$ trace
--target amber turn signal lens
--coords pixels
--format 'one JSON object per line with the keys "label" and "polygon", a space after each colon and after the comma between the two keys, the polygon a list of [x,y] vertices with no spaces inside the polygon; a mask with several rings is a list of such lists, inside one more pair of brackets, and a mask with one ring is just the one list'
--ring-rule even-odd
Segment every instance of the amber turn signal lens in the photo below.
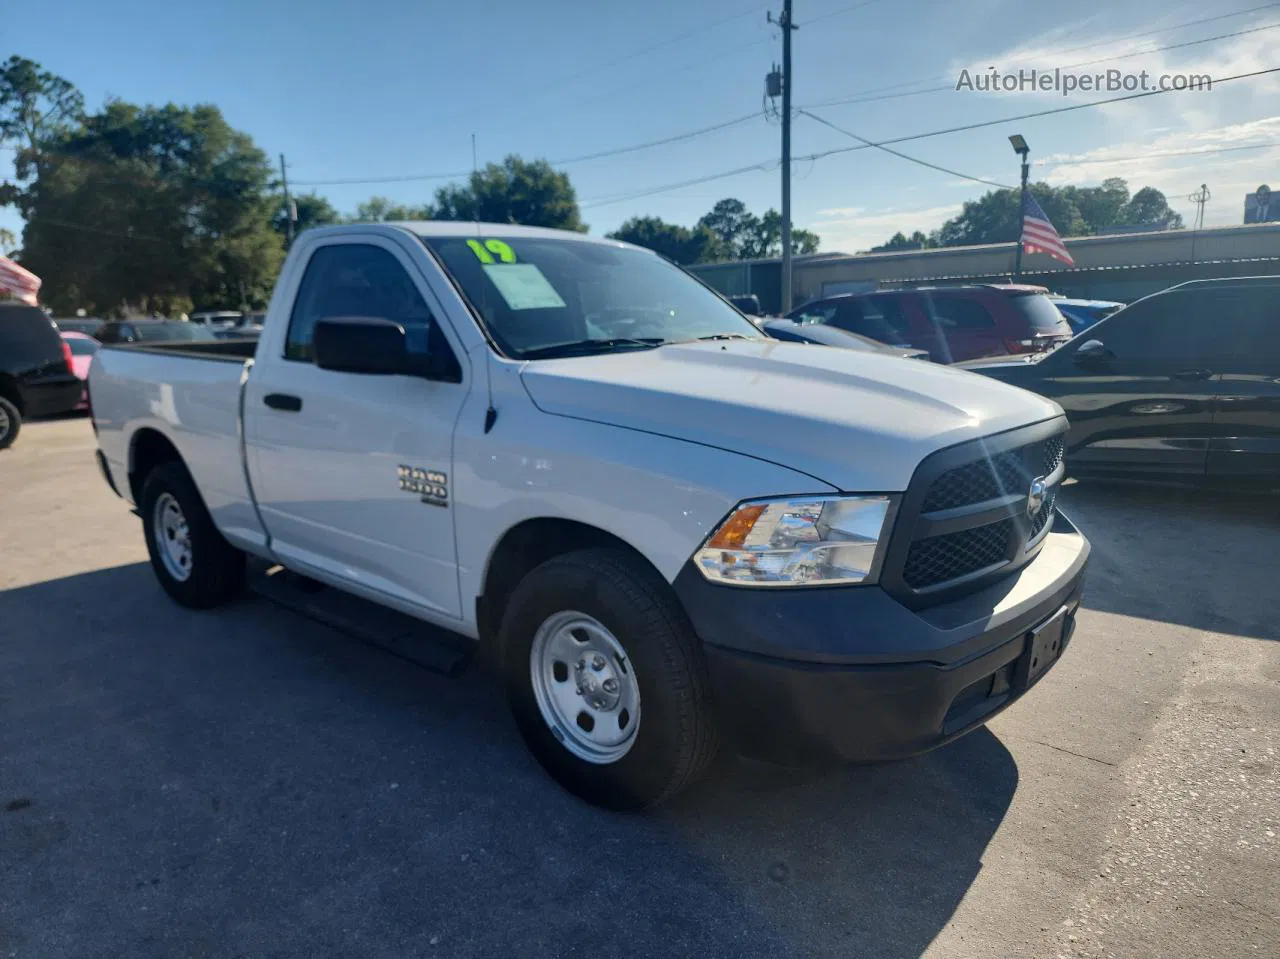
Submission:
{"label": "amber turn signal lens", "polygon": [[716,532],[707,544],[708,548],[736,550],[740,549],[760,517],[768,507],[762,504],[741,507]]}

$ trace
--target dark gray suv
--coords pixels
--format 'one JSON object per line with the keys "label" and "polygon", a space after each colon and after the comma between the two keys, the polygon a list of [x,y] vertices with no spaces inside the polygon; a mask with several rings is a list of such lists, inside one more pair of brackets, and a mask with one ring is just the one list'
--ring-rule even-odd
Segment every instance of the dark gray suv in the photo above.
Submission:
{"label": "dark gray suv", "polygon": [[24,418],[62,413],[74,409],[81,400],[82,384],[74,373],[70,349],[63,341],[52,320],[39,308],[16,304],[0,304],[0,451],[15,441]]}

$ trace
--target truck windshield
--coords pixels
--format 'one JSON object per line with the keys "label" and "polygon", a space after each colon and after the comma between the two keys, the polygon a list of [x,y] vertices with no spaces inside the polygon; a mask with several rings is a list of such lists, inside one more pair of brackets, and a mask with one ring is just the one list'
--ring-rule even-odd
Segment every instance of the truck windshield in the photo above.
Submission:
{"label": "truck windshield", "polygon": [[644,251],[579,240],[538,237],[481,235],[476,237],[422,237],[424,244],[435,254],[504,354],[517,359],[540,359],[652,348],[668,343],[708,338],[763,338],[758,328],[712,291],[662,258]]}

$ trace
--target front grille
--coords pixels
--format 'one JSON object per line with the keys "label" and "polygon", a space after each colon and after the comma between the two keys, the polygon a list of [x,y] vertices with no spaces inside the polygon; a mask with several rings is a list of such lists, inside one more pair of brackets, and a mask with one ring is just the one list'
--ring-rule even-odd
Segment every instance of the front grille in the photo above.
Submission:
{"label": "front grille", "polygon": [[1013,524],[1010,519],[993,524],[912,542],[903,571],[903,580],[910,588],[918,590],[949,581],[999,563],[1007,559]]}
{"label": "front grille", "polygon": [[[1057,482],[1045,490],[1043,504],[1035,516],[1028,515],[1027,506],[1034,480],[1050,478],[1064,461],[1064,438],[1061,432],[1045,435],[1062,424],[1037,426],[942,451],[922,463],[904,500],[881,579],[897,597],[912,607],[926,606],[978,588],[1029,561],[1056,513]],[[984,571],[991,575],[973,576]]]}
{"label": "front grille", "polygon": [[1012,450],[946,472],[933,483],[922,506],[922,512],[940,511],[992,499],[1014,492],[1026,490],[1030,480],[1020,450]]}
{"label": "front grille", "polygon": [[1063,460],[1065,449],[1064,439],[1060,436],[1055,436],[1044,442],[1042,475],[1048,478]]}

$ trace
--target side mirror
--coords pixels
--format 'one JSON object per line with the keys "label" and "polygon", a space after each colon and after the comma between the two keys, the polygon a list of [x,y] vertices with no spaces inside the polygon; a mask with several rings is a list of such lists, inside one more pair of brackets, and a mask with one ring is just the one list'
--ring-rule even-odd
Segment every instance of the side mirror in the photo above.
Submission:
{"label": "side mirror", "polygon": [[326,370],[373,375],[425,375],[425,357],[416,357],[408,351],[404,327],[391,320],[369,317],[334,317],[318,320],[314,333],[314,358],[317,366]]}
{"label": "side mirror", "polygon": [[1074,355],[1075,362],[1082,365],[1095,364],[1114,357],[1113,353],[1101,340],[1091,339],[1082,344],[1076,351]]}

